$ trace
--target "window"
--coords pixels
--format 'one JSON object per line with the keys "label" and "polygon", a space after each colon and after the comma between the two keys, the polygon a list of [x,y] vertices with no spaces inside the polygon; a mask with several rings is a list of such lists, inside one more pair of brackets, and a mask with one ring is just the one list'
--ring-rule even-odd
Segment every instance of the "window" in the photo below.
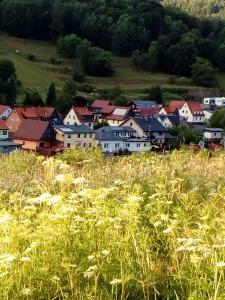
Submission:
{"label": "window", "polygon": [[147,147],[147,143],[144,143],[144,147]]}
{"label": "window", "polygon": [[83,146],[86,147],[86,143],[84,143]]}
{"label": "window", "polygon": [[67,147],[70,148],[71,144],[69,143],[67,143]]}
{"label": "window", "polygon": [[91,123],[89,123],[89,127],[91,127]]}
{"label": "window", "polygon": [[74,121],[75,120],[75,116],[73,116]]}
{"label": "window", "polygon": [[132,124],[134,123],[130,122],[130,126],[134,125]]}
{"label": "window", "polygon": [[157,133],[160,135],[162,135],[162,132]]}
{"label": "window", "polygon": [[120,146],[120,144],[119,143],[115,143],[115,148],[119,148]]}
{"label": "window", "polygon": [[92,138],[92,134],[90,134],[90,138]]}
{"label": "window", "polygon": [[69,125],[69,122],[67,122],[67,125]]}
{"label": "window", "polygon": [[92,147],[92,143],[89,143],[89,147]]}
{"label": "window", "polygon": [[137,143],[137,148],[141,147],[140,146],[140,143]]}
{"label": "window", "polygon": [[80,134],[78,134],[78,138],[80,138]]}
{"label": "window", "polygon": [[4,116],[3,115],[2,120],[6,120],[6,117]]}
{"label": "window", "polygon": [[129,148],[130,147],[130,143],[126,143],[126,148]]}
{"label": "window", "polygon": [[7,131],[3,131],[3,135],[7,135]]}
{"label": "window", "polygon": [[84,134],[84,138],[86,138],[86,134]]}
{"label": "window", "polygon": [[104,143],[104,148],[107,149],[108,149],[109,144],[108,143]]}
{"label": "window", "polygon": [[68,135],[68,138],[71,138],[71,135]]}
{"label": "window", "polygon": [[69,115],[68,118],[71,119],[71,115]]}
{"label": "window", "polygon": [[218,134],[214,133],[215,136]]}

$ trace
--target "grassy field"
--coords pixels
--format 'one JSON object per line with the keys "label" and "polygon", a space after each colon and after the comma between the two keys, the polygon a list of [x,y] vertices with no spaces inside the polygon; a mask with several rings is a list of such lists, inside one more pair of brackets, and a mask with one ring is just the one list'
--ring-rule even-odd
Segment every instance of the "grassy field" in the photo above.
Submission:
{"label": "grassy field", "polygon": [[[1,32],[0,37],[0,43],[1,47],[0,52],[0,58],[9,58],[14,62],[17,70],[17,75],[23,86],[27,88],[31,87],[37,89],[41,94],[45,94],[51,82],[55,82],[56,86],[60,91],[66,80],[70,78],[72,61],[62,60],[61,64],[53,64],[50,59],[59,59],[54,45],[47,42],[21,39],[9,36]],[[191,80],[183,77],[176,77],[176,81],[172,86],[169,82],[171,76],[167,74],[153,73],[142,71],[138,71],[132,66],[130,58],[113,57],[113,64],[115,71],[115,75],[111,77],[87,77],[87,82],[99,89],[112,87],[118,84],[121,86],[124,94],[127,98],[141,97],[146,96],[145,89],[158,84],[166,88],[191,88],[194,94],[214,94],[219,92],[217,91],[213,92],[209,89],[204,89],[192,86]],[[32,61],[28,59],[29,54],[37,57],[37,61]],[[224,83],[224,75],[220,80],[222,86]],[[18,49],[18,54],[16,53]]]}
{"label": "grassy field", "polygon": [[208,152],[203,151],[195,155],[187,150],[176,151],[166,156],[152,154],[136,155],[128,157],[105,159],[98,150],[71,150],[56,158],[45,159],[26,152],[9,155],[2,160],[0,171],[0,298],[14,300],[22,299],[125,300],[165,300],[169,299],[208,300],[223,300],[225,292],[225,209],[224,203],[225,189],[225,156],[224,152],[217,152],[210,156]]}

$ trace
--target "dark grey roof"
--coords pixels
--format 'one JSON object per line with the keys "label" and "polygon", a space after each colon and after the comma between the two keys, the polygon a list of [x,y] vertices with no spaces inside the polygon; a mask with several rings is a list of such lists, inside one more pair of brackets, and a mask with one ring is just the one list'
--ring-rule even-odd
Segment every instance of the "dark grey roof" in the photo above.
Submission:
{"label": "dark grey roof", "polygon": [[167,130],[167,128],[161,124],[159,120],[158,120],[154,117],[146,117],[148,118],[140,117],[133,117],[133,119],[144,132],[166,132]]}
{"label": "dark grey roof", "polygon": [[10,147],[20,146],[22,145],[9,141],[0,141],[0,147],[4,146],[5,148],[5,146]]}
{"label": "dark grey roof", "polygon": [[85,133],[94,133],[95,131],[91,128],[89,126],[83,125],[55,125],[54,128],[61,131],[62,132],[68,134]]}
{"label": "dark grey roof", "polygon": [[135,101],[131,101],[139,108],[146,108],[159,107],[159,106],[155,101],[145,100],[133,100]]}
{"label": "dark grey roof", "polygon": [[165,138],[171,140],[175,140],[176,138],[176,137],[168,133],[166,133]]}
{"label": "dark grey roof", "polygon": [[207,132],[222,132],[225,130],[221,128],[204,128],[204,131]]}
{"label": "dark grey roof", "polygon": [[102,141],[124,141],[124,138],[116,135],[112,132],[97,132],[96,135],[96,139]]}
{"label": "dark grey roof", "polygon": [[97,132],[127,132],[132,133],[136,131],[131,127],[129,126],[105,126],[103,127],[102,127],[98,129],[97,128]]}
{"label": "dark grey roof", "polygon": [[172,125],[176,126],[179,125],[184,118],[179,116],[180,115],[159,115],[159,117],[162,121],[166,119],[167,118],[168,118]]}

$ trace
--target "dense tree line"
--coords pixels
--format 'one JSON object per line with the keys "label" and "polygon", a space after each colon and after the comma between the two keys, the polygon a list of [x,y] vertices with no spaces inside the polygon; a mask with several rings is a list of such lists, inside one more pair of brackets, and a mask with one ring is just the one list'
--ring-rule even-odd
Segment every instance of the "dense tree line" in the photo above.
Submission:
{"label": "dense tree line", "polygon": [[[202,68],[210,71],[210,85],[215,84],[213,67],[225,72],[225,21],[214,19],[200,19],[172,6],[161,6],[160,1],[146,0],[28,0],[0,0],[0,28],[16,36],[28,38],[36,38],[57,41],[58,49],[62,56],[70,58],[75,56],[75,50],[81,53],[85,49],[85,53],[81,59],[84,71],[88,74],[106,75],[113,72],[110,63],[110,54],[104,51],[110,51],[116,55],[123,56],[133,55],[133,61],[136,67],[153,71],[161,71],[184,76],[189,76],[194,73],[201,79],[195,77],[194,81],[204,85],[209,85],[207,79],[202,78]],[[162,0],[161,3],[166,4],[178,5],[189,11],[196,12],[198,4],[202,8],[202,1],[198,0],[189,1],[173,0]],[[219,13],[223,6],[223,1],[217,1],[218,6],[211,0],[204,1],[208,10],[209,6],[213,14]],[[74,37],[72,47],[69,38],[72,33]],[[196,72],[196,62],[201,72]],[[74,75],[78,77],[83,74]]]}

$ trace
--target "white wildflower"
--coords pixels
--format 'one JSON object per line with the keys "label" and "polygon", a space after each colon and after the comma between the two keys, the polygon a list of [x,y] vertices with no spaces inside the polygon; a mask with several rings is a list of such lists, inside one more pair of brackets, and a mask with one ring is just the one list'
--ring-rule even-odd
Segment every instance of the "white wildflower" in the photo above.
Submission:
{"label": "white wildflower", "polygon": [[168,233],[170,233],[174,230],[170,227],[166,228],[163,232],[167,234]]}
{"label": "white wildflower", "polygon": [[55,177],[55,181],[57,182],[61,182],[65,181],[66,176],[63,174],[59,174]]}
{"label": "white wildflower", "polygon": [[112,285],[117,285],[122,283],[122,280],[120,279],[114,279],[109,283]]}
{"label": "white wildflower", "polygon": [[86,181],[87,180],[83,177],[79,177],[75,179],[74,179],[72,183],[76,185],[81,185],[85,183]]}
{"label": "white wildflower", "polygon": [[32,290],[29,288],[22,288],[24,289],[20,292],[25,296],[28,296],[32,294]]}
{"label": "white wildflower", "polygon": [[11,262],[15,260],[16,258],[14,255],[10,254],[4,254],[0,255],[0,263],[2,263],[7,262],[5,263],[10,262]]}
{"label": "white wildflower", "polygon": [[58,276],[54,275],[52,278],[53,281],[60,281],[60,278]]}
{"label": "white wildflower", "polygon": [[110,251],[108,250],[103,250],[102,253],[104,256],[108,256],[110,253]]}
{"label": "white wildflower", "polygon": [[48,199],[47,203],[49,206],[53,206],[57,204],[61,201],[62,197],[63,196],[58,195],[54,195],[52,196]]}
{"label": "white wildflower", "polygon": [[155,221],[157,222],[153,223],[154,227],[159,227],[161,225],[161,221]]}
{"label": "white wildflower", "polygon": [[90,255],[87,257],[90,262],[92,260],[96,257],[94,255]]}
{"label": "white wildflower", "polygon": [[134,202],[138,202],[143,200],[143,198],[139,196],[133,195],[132,195],[128,197],[128,201]]}
{"label": "white wildflower", "polygon": [[32,260],[31,259],[30,257],[24,257],[20,258],[20,261],[24,262],[28,262]]}
{"label": "white wildflower", "polygon": [[0,214],[0,224],[2,225],[7,224],[14,219],[13,218],[10,214]]}
{"label": "white wildflower", "polygon": [[216,265],[216,266],[221,268],[224,267],[225,267],[225,262],[221,261],[222,262],[218,262]]}

